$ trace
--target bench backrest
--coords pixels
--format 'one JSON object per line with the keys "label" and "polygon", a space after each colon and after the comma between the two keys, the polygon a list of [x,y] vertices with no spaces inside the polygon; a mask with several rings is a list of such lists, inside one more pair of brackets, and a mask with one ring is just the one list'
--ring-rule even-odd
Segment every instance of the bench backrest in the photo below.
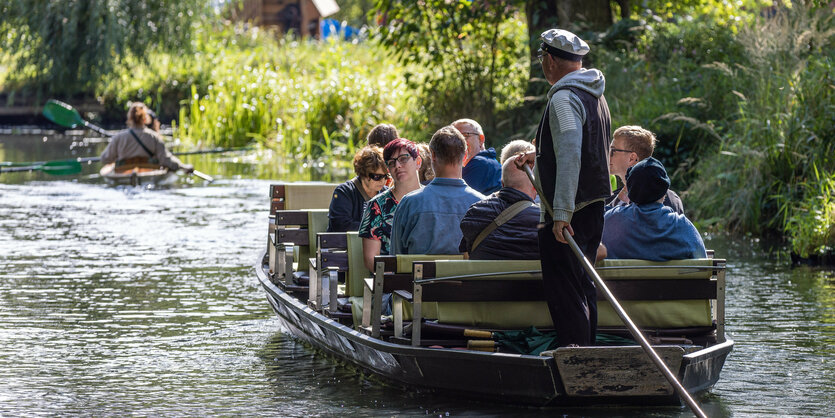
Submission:
{"label": "bench backrest", "polygon": [[283,183],[270,185],[270,196],[271,200],[270,209],[270,214],[273,215],[276,211],[283,210],[314,209],[328,209],[337,184],[324,183],[320,182],[295,182],[293,183]]}
{"label": "bench backrest", "polygon": [[[551,326],[551,319],[544,301],[539,260],[468,260],[455,261],[415,262],[415,295],[420,285],[420,302],[438,302],[438,320],[443,323],[502,328],[517,328],[521,325]],[[645,328],[677,328],[711,326],[715,318],[717,326],[724,325],[724,260],[712,259],[694,259],[659,263],[640,260],[607,260],[596,268],[610,289],[636,324]],[[624,326],[602,295],[598,294],[598,326]],[[521,272],[512,275],[505,272]]]}
{"label": "bench backrest", "polygon": [[[663,262],[629,259],[613,260],[605,259],[595,267],[601,277],[630,316],[633,321],[640,326],[662,329],[696,327],[711,327],[716,322],[718,338],[724,339],[724,281],[726,263],[724,259],[702,259],[678,260]],[[598,327],[620,327],[625,326],[611,306],[598,291]]]}
{"label": "bench backrest", "polygon": [[310,210],[280,210],[275,213],[275,230],[273,244],[278,245],[292,243],[295,248],[294,260],[298,263],[296,271],[307,271],[309,267],[309,257],[316,252],[316,234],[327,230],[328,220],[328,209],[312,209]]}

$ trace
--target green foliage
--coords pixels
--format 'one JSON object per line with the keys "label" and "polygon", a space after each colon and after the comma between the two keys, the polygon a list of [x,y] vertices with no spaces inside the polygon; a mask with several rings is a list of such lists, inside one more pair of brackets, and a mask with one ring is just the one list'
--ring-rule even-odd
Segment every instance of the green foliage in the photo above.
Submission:
{"label": "green foliage", "polygon": [[405,75],[427,112],[418,116],[423,118],[421,126],[427,129],[442,126],[462,117],[472,118],[480,122],[488,132],[488,137],[495,133],[496,113],[520,105],[528,73],[527,35],[524,24],[518,17],[519,1],[485,1],[481,2],[432,0],[417,2],[409,0],[377,0],[377,12],[382,15],[383,24],[377,34],[378,41],[403,63],[419,70]]}
{"label": "green foliage", "polygon": [[349,2],[341,2],[339,11],[334,15],[329,17],[337,20],[346,22],[351,26],[358,28],[375,23],[375,14],[374,12],[375,0],[353,0]]}
{"label": "green foliage", "polygon": [[192,23],[205,12],[208,3],[198,0],[6,0],[0,7],[4,20],[0,27],[0,37],[9,50],[16,51],[15,66],[11,72],[12,78],[9,82],[12,86],[25,87],[38,91],[46,91],[54,95],[89,94],[96,85],[98,79],[109,74],[122,57],[143,55],[150,45],[163,47],[187,45]]}
{"label": "green foliage", "polygon": [[812,252],[822,244],[813,244],[816,227],[804,214],[828,213],[826,207],[832,198],[832,189],[823,185],[829,175],[818,176],[818,169],[823,173],[835,173],[835,44],[835,30],[832,26],[832,14],[827,11],[817,12],[797,8],[768,19],[761,20],[753,27],[740,32],[739,38],[749,63],[732,67],[711,67],[708,71],[718,71],[735,84],[736,90],[715,93],[717,100],[736,101],[738,106],[728,115],[719,152],[705,158],[698,164],[698,179],[690,189],[695,216],[713,220],[727,228],[748,231],[772,230],[781,232],[798,241],[793,243],[795,250],[804,253]]}
{"label": "green foliage", "polygon": [[835,173],[825,173],[821,175],[813,165],[815,177],[798,185],[801,189],[805,197],[802,201],[793,203],[792,213],[785,223],[785,231],[791,242],[793,252],[805,258],[811,255],[820,255],[835,250]]}
{"label": "green foliage", "polygon": [[[349,161],[357,146],[364,144],[366,135],[375,124],[385,121],[400,127],[402,135],[417,135],[408,129],[411,115],[419,112],[411,109],[401,66],[380,56],[378,48],[372,44],[357,44],[336,40],[326,42],[300,41],[292,37],[278,39],[272,34],[254,29],[244,31],[239,28],[228,27],[215,35],[208,36],[198,49],[201,59],[197,79],[207,79],[204,84],[185,83],[191,90],[182,103],[177,133],[188,140],[219,146],[239,146],[255,141],[275,151],[279,156],[306,159],[323,158],[322,163]],[[180,58],[170,57],[175,63]]]}

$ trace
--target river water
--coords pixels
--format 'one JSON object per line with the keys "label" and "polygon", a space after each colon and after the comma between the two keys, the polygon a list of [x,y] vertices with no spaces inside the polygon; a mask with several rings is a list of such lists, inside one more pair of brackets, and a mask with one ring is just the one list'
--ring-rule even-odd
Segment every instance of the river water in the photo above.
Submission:
{"label": "river water", "polygon": [[[258,155],[207,155],[184,158],[200,170],[219,177],[213,184],[185,181],[169,189],[108,188],[95,174],[97,167],[85,167],[84,175],[52,178],[44,174],[0,174],[0,415],[212,415],[331,416],[439,415],[689,416],[688,411],[678,408],[531,409],[474,402],[437,394],[401,389],[339,364],[281,332],[252,270],[266,242],[269,179],[278,168],[263,174]],[[727,329],[737,343],[716,386],[698,400],[710,416],[834,416],[835,407],[835,275],[832,271],[789,267],[787,260],[767,251],[756,239],[708,237],[708,246],[728,260]],[[96,155],[102,145],[65,137],[37,135],[0,135],[0,161],[26,161],[61,159],[77,155]],[[303,169],[284,174],[293,179],[316,177]],[[339,180],[348,174],[343,172],[329,179]]]}

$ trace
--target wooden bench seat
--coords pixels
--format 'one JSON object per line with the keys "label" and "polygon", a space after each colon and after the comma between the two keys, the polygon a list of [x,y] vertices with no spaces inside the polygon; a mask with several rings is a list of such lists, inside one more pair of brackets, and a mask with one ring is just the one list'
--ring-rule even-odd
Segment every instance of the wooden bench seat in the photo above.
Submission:
{"label": "wooden bench seat", "polygon": [[275,215],[275,232],[270,236],[269,257],[269,267],[273,282],[280,286],[288,286],[303,287],[303,291],[307,291],[307,285],[293,280],[294,273],[303,272],[306,277],[309,270],[309,264],[310,254],[315,254],[316,233],[325,231],[327,227],[327,209],[313,209],[309,210],[278,210]]}
{"label": "wooden bench seat", "polygon": [[[450,324],[492,329],[520,329],[528,326],[551,327],[551,320],[543,295],[539,262],[535,260],[502,260],[416,261],[413,268],[414,285],[411,292],[395,291],[395,303],[403,312],[408,301],[412,301],[412,345],[421,345],[421,326],[415,326],[427,318],[423,311],[428,302],[436,303],[436,318],[439,324]],[[656,263],[639,260],[614,260],[601,264],[598,269],[607,284],[637,325],[647,331],[678,329],[711,332],[716,327],[716,335],[720,341],[724,341],[724,260],[712,259],[699,259]],[[601,328],[624,329],[623,325],[600,293],[598,299],[599,323]],[[395,317],[406,314],[395,310]]]}
{"label": "wooden bench seat", "polygon": [[[413,262],[421,260],[463,259],[462,255],[400,255],[394,256],[386,255],[374,257],[375,271],[373,277],[365,277],[362,282],[362,316],[361,329],[375,338],[379,338],[381,325],[379,319],[382,312],[382,294],[387,293],[392,293],[397,290],[411,290],[412,284],[412,270]],[[394,316],[394,335],[402,335],[403,316]]]}
{"label": "wooden bench seat", "polygon": [[316,257],[309,260],[310,265],[309,278],[309,293],[308,304],[312,309],[322,312],[328,316],[342,321],[351,318],[350,312],[347,313],[340,311],[338,300],[339,294],[339,283],[345,283],[349,267],[347,248],[348,235],[344,232],[323,232],[317,234]]}

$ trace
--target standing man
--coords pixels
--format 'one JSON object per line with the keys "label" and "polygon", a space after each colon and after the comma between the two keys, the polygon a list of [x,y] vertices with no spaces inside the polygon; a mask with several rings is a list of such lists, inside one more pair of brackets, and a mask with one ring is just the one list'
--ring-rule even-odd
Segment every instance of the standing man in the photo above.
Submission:
{"label": "standing man", "polygon": [[539,230],[539,244],[545,295],[557,334],[558,346],[587,346],[595,343],[597,320],[596,290],[593,281],[587,274],[563,237],[563,228],[568,230],[588,260],[594,260],[601,239],[603,227],[604,200],[611,195],[608,158],[611,121],[607,104],[603,95],[605,83],[603,74],[599,70],[582,68],[582,59],[589,51],[588,44],[571,32],[558,29],[551,29],[542,33],[539,58],[547,81],[552,85],[547,95],[549,100],[536,133],[536,151],[525,154],[518,165],[535,162],[536,180],[543,193],[542,200],[551,203],[554,213],[553,218],[543,210],[540,216],[546,227]]}
{"label": "standing man", "polygon": [[498,191],[501,187],[501,166],[497,160],[497,154],[494,148],[484,149],[485,137],[482,127],[475,121],[471,119],[459,119],[451,124],[466,138],[467,151],[462,174],[464,181],[472,188],[485,195]]}

